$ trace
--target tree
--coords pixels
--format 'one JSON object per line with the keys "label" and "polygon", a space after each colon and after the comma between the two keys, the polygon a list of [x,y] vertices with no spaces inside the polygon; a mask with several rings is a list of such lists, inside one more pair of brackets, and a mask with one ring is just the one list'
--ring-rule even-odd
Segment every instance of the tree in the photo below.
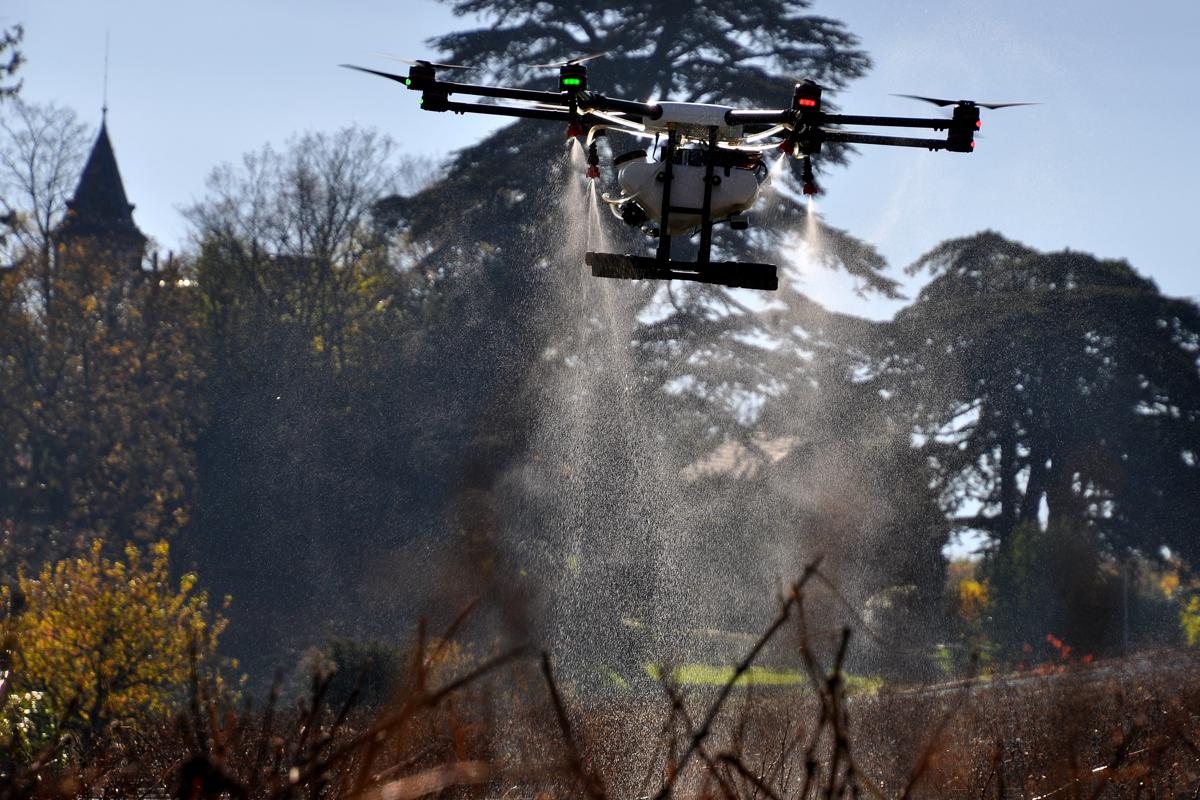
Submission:
{"label": "tree", "polygon": [[0,209],[10,236],[0,240],[0,265],[14,267],[18,262],[33,259],[43,283],[42,292],[48,291],[49,274],[52,258],[51,234],[63,217],[70,192],[81,172],[91,136],[86,125],[80,123],[73,110],[55,105],[29,104],[18,100],[8,105],[0,115]]}
{"label": "tree", "polygon": [[[454,397],[429,393],[430,378],[449,365],[438,360],[439,332],[449,329],[437,304],[425,291],[427,276],[412,269],[402,243],[379,235],[373,213],[375,202],[421,176],[424,167],[399,158],[393,141],[370,131],[348,128],[331,134],[305,133],[280,151],[267,147],[246,157],[240,167],[224,166],[212,173],[208,196],[188,211],[200,245],[195,271],[203,324],[205,379],[199,393],[209,418],[198,443],[200,488],[205,500],[189,553],[223,589],[242,599],[239,622],[226,641],[266,674],[286,649],[297,655],[334,620],[351,625],[350,633],[379,633],[390,620],[371,611],[365,576],[392,549],[435,524],[437,505],[452,474],[439,443],[454,413]],[[278,631],[278,639],[264,644],[263,631]],[[262,576],[282,573],[292,578],[265,582]]]}
{"label": "tree", "polygon": [[[443,179],[413,197],[394,199],[384,206],[398,227],[425,247],[423,265],[463,298],[463,323],[474,333],[467,348],[452,353],[468,398],[488,397],[485,405],[463,404],[477,431],[465,453],[458,523],[466,538],[491,540],[478,549],[516,574],[536,563],[548,596],[588,597],[602,612],[581,612],[571,635],[582,642],[596,626],[619,633],[629,628],[617,621],[676,608],[653,600],[671,582],[662,572],[702,548],[693,544],[739,525],[737,486],[726,485],[704,515],[681,512],[681,469],[727,440],[753,440],[761,408],[772,398],[799,414],[816,401],[803,364],[821,313],[796,291],[797,262],[847,270],[866,291],[895,292],[875,250],[810,218],[787,169],[763,198],[765,226],[746,236],[719,232],[714,247],[724,257],[777,262],[783,267],[783,286],[765,314],[745,294],[696,284],[610,282],[589,277],[582,263],[588,237],[606,237],[614,250],[646,247],[642,234],[613,230],[608,213],[587,224],[592,186],[581,183],[561,128],[521,121],[454,155]],[[870,60],[840,22],[810,13],[808,3],[529,3],[501,0],[467,0],[450,4],[457,14],[482,16],[484,25],[431,40],[446,59],[475,67],[487,77],[544,89],[550,76],[525,66],[605,50],[608,57],[589,62],[589,82],[609,94],[769,107],[787,102],[796,76],[808,76],[836,90],[865,72]],[[764,541],[782,535],[781,548],[796,546],[797,533],[774,520],[768,530],[753,529]],[[642,146],[611,130],[599,146],[615,153]],[[829,147],[823,163],[841,163],[848,151]],[[562,605],[545,609],[547,620],[564,615]],[[689,243],[680,236],[675,255],[685,257]],[[637,646],[615,646],[634,659]],[[682,626],[662,619],[659,630]]]}
{"label": "tree", "polygon": [[217,641],[226,624],[223,616],[210,610],[207,593],[197,589],[197,576],[187,573],[174,585],[169,574],[169,548],[166,542],[155,543],[145,554],[135,546],[126,547],[123,560],[106,558],[104,543],[97,539],[85,554],[43,566],[36,575],[19,575],[18,587],[24,608],[2,623],[17,644],[13,680],[16,692],[37,692],[47,720],[66,722],[66,732],[79,732],[89,739],[102,735],[113,722],[142,721],[170,712],[182,697],[194,665],[205,666],[215,654]]}
{"label": "tree", "polygon": [[0,276],[0,459],[3,466],[0,509],[10,536],[41,557],[62,554],[56,545],[97,535],[108,537],[116,550],[135,537],[146,543],[178,531],[189,519],[194,481],[194,455],[190,447],[199,421],[192,390],[200,375],[194,356],[194,314],[182,263],[142,263],[140,247],[134,252],[103,237],[60,237],[66,193],[77,176],[83,150],[83,130],[70,112],[53,107],[15,106],[16,116],[5,120],[11,134],[0,154],[0,170],[9,204],[19,220],[11,252],[16,267]]}
{"label": "tree", "polygon": [[185,294],[177,287],[178,273],[174,268],[125,282],[123,259],[116,264],[93,253],[55,270],[52,316],[40,315],[18,284],[0,287],[7,323],[1,350],[8,368],[0,379],[5,426],[9,437],[4,451],[6,485],[1,498],[8,519],[113,536],[115,545],[135,537],[148,541],[179,530],[188,520],[194,461],[190,448],[197,421],[191,389],[197,380]]}
{"label": "tree", "polygon": [[[1164,548],[1192,563],[1200,556],[1192,521],[1200,491],[1200,362],[1200,311],[1193,302],[1163,296],[1153,282],[1138,275],[1128,263],[1072,252],[1044,254],[988,232],[944,243],[920,259],[911,269],[929,268],[935,275],[916,300],[881,331],[884,353],[876,385],[885,390],[899,418],[909,408],[919,449],[934,470],[936,488],[955,526],[987,533],[998,605],[1015,609],[1006,624],[1009,632],[1057,619],[1072,630],[1054,630],[1063,639],[1103,646],[1102,628],[1115,618],[1101,614],[1112,562],[1134,555],[1157,559]],[[1042,600],[1033,600],[1032,585],[1039,584]]]}
{"label": "tree", "polygon": [[0,78],[0,101],[15,98],[20,91],[23,81],[19,80],[15,83],[5,83],[11,80],[25,61],[20,46],[24,36],[24,27],[18,24],[0,31]]}
{"label": "tree", "polygon": [[1195,458],[1200,441],[1200,310],[1190,301],[1165,297],[1126,263],[1073,252],[1041,254],[990,233],[944,243],[915,263],[913,270],[929,267],[936,274],[912,306],[902,311],[887,331],[892,350],[883,367],[900,403],[911,403],[926,452],[939,469],[944,502],[956,512],[980,505],[957,523],[987,531],[1001,543],[1018,524],[1038,521],[1044,505],[1047,525],[1082,525],[1095,532],[1110,552],[1154,552],[1164,545],[1192,560],[1199,555],[1190,522],[1192,500],[1200,494],[1200,466]]}
{"label": "tree", "polygon": [[[8,59],[6,63],[0,63],[0,81],[11,79],[23,62],[23,56],[18,46],[23,38],[24,31],[22,26],[18,25],[2,31],[3,35],[0,39],[0,59],[4,58],[4,54],[8,52]],[[7,235],[4,231],[4,227],[13,227],[18,221],[10,210],[6,210],[4,216],[0,217],[0,249],[6,244]],[[6,100],[11,100],[18,95],[23,81],[19,81],[15,84],[0,85],[0,103]],[[0,259],[0,270],[8,265]]]}
{"label": "tree", "polygon": [[[526,76],[523,85],[544,86],[544,76],[525,67],[530,61],[552,61],[582,52],[608,51],[610,56],[590,63],[593,83],[611,94],[769,107],[790,96],[793,75],[807,75],[837,90],[865,72],[870,62],[840,22],[806,13],[809,3],[702,4],[678,1],[653,6],[463,0],[452,4],[456,13],[482,15],[495,23],[487,27],[451,34],[431,40],[450,60],[478,67],[493,77]],[[570,246],[570,227],[581,225],[580,214],[562,213],[558,190],[547,191],[547,185],[563,186],[573,180],[568,156],[553,126],[523,121],[455,155],[444,179],[415,197],[391,203],[391,212],[420,240],[430,243],[429,259],[437,271],[450,271],[471,286],[479,312],[496,330],[504,352],[480,351],[481,375],[499,404],[513,405],[540,354],[550,348],[563,357],[585,355],[587,348],[557,316],[561,302],[574,300],[575,283],[562,276],[580,272],[581,247]],[[673,288],[668,302],[655,283],[644,283],[637,298],[624,303],[623,318],[595,323],[624,325],[653,302],[664,322],[636,338],[650,351],[684,349],[682,361],[701,368],[688,354],[703,358],[710,348],[728,355],[736,338],[770,334],[731,294],[693,284]],[[765,201],[771,226],[751,238],[718,236],[717,247],[729,255],[788,263],[796,254],[796,236],[806,229],[804,209],[784,186]],[[817,261],[846,269],[869,289],[893,294],[896,284],[881,274],[884,261],[871,249],[836,230],[824,231],[826,245]],[[742,351],[751,359],[721,358],[721,377],[706,376],[709,386],[716,381],[752,393],[762,390],[753,378],[757,353]],[[503,372],[485,377],[488,363],[504,362]],[[844,161],[845,150],[831,147],[826,158]],[[712,413],[737,416],[717,400]],[[663,383],[691,376],[665,375]],[[613,133],[613,149],[625,144]],[[502,425],[516,434],[522,426]],[[581,312],[596,314],[590,303]]]}

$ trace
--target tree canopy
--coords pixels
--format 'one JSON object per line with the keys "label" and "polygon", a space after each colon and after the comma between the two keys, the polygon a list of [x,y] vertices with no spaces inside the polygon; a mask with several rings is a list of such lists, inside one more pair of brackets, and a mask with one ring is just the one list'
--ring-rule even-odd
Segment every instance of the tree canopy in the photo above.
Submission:
{"label": "tree canopy", "polygon": [[201,416],[195,393],[201,374],[195,358],[194,318],[180,263],[143,261],[142,254],[94,237],[59,237],[70,186],[77,179],[86,145],[85,130],[68,110],[16,104],[3,123],[8,136],[0,147],[0,179],[7,207],[17,220],[8,252],[14,268],[0,273],[0,466],[0,513],[28,549],[48,556],[57,545],[110,534],[118,547],[132,539],[149,542],[177,532],[188,522],[195,484],[193,441]]}
{"label": "tree canopy", "polygon": [[24,58],[20,46],[24,36],[24,27],[18,24],[0,31],[0,62],[0,101],[13,98],[19,93],[23,82],[19,80],[15,83],[10,82],[24,62]]}
{"label": "tree canopy", "polygon": [[1193,302],[1163,296],[1154,283],[1122,261],[1101,259],[1079,252],[1040,253],[990,232],[944,243],[920,259],[912,269],[930,269],[934,276],[913,304],[900,312],[884,333],[891,349],[883,363],[883,384],[896,393],[892,401],[912,408],[923,451],[938,470],[943,501],[961,526],[985,530],[1002,543],[1018,525],[1041,522],[1051,527],[1084,526],[1114,555],[1136,550],[1151,556],[1164,546],[1192,560],[1199,554],[1189,507],[1200,492],[1200,366],[1200,311]]}

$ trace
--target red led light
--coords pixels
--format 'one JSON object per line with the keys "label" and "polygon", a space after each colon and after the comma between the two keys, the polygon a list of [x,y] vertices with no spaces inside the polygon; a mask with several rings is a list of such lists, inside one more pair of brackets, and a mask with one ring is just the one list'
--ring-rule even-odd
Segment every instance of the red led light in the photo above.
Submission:
{"label": "red led light", "polygon": [[970,144],[971,149],[974,150],[976,144],[973,140]]}
{"label": "red led light", "polygon": [[981,129],[982,125],[982,124],[981,120],[976,120],[975,124],[975,128],[977,129]]}
{"label": "red led light", "polygon": [[815,99],[807,98],[797,98],[797,104],[801,106],[808,107],[817,107],[817,102]]}

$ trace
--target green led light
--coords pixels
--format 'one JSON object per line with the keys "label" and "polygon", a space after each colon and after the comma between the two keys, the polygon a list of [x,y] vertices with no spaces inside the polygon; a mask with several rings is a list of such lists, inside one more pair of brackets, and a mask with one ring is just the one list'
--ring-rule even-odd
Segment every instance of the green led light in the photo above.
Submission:
{"label": "green led light", "polygon": [[419,99],[419,105],[424,105],[424,97],[423,97]]}
{"label": "green led light", "polygon": [[411,79],[407,78],[405,80],[405,85],[410,87],[412,83]]}
{"label": "green led light", "polygon": [[577,78],[563,78],[561,82],[565,86],[578,86],[582,84],[581,79]]}

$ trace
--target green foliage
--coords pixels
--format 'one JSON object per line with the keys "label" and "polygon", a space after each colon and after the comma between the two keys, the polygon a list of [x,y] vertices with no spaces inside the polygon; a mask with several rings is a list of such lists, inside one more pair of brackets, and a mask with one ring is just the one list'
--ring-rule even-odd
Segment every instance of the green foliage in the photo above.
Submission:
{"label": "green foliage", "polygon": [[1191,595],[1181,607],[1179,613],[1179,619],[1186,644],[1190,647],[1195,647],[1200,641],[1200,595]]}
{"label": "green foliage", "polygon": [[1044,530],[1035,525],[1026,524],[1018,527],[986,564],[985,568],[994,596],[987,627],[991,639],[1002,648],[1002,655],[1018,660],[1027,646],[1039,647],[1049,633],[1057,636],[1082,654],[1097,654],[1113,651],[1120,647],[1122,587],[1119,576],[1102,562],[1096,541],[1085,527],[1061,527]]}
{"label": "green foliage", "polygon": [[[205,502],[190,549],[220,590],[246,600],[226,642],[255,661],[248,665],[267,675],[281,657],[294,658],[323,636],[329,619],[363,621],[386,618],[392,602],[404,607],[411,598],[396,590],[396,572],[389,575],[377,598],[365,573],[378,569],[384,553],[434,525],[446,484],[454,479],[456,448],[443,442],[461,405],[462,387],[445,373],[440,334],[451,324],[440,316],[439,301],[425,293],[425,276],[406,267],[405,242],[378,235],[373,204],[411,179],[389,138],[349,127],[333,134],[307,134],[279,151],[268,147],[247,156],[240,168],[226,167],[212,173],[208,195],[188,212],[202,245],[196,261],[196,295],[202,318],[200,358],[207,376],[197,391],[210,419],[197,443],[199,479]],[[260,630],[273,630],[283,651],[262,648]],[[365,636],[380,633],[365,623],[342,631]],[[284,573],[290,579],[263,581],[262,575]]]}
{"label": "green foliage", "polygon": [[79,244],[61,247],[49,264],[39,264],[35,253],[20,268],[21,279],[0,279],[0,410],[0,458],[3,468],[0,515],[23,530],[28,542],[36,529],[88,531],[126,542],[131,536],[146,542],[177,532],[190,518],[195,467],[191,443],[201,421],[195,389],[201,375],[194,356],[194,320],[181,273],[174,267],[153,274],[142,272],[120,254]]}
{"label": "green foliage", "polygon": [[0,101],[16,97],[22,86],[23,81],[19,80],[15,83],[9,82],[25,61],[20,46],[24,36],[24,27],[18,24],[0,31]]}
{"label": "green foliage", "polygon": [[5,620],[4,632],[15,644],[12,679],[17,702],[9,708],[10,732],[19,731],[27,742],[41,741],[57,732],[39,726],[62,723],[66,729],[97,737],[116,721],[144,721],[169,712],[180,699],[195,665],[204,665],[214,655],[217,639],[227,623],[223,617],[210,611],[207,594],[197,589],[197,576],[187,573],[175,584],[169,574],[169,546],[163,541],[144,552],[133,546],[126,547],[123,560],[104,557],[102,543],[97,539],[86,554],[44,566],[35,576],[20,575],[17,586],[24,603],[24,609]]}

